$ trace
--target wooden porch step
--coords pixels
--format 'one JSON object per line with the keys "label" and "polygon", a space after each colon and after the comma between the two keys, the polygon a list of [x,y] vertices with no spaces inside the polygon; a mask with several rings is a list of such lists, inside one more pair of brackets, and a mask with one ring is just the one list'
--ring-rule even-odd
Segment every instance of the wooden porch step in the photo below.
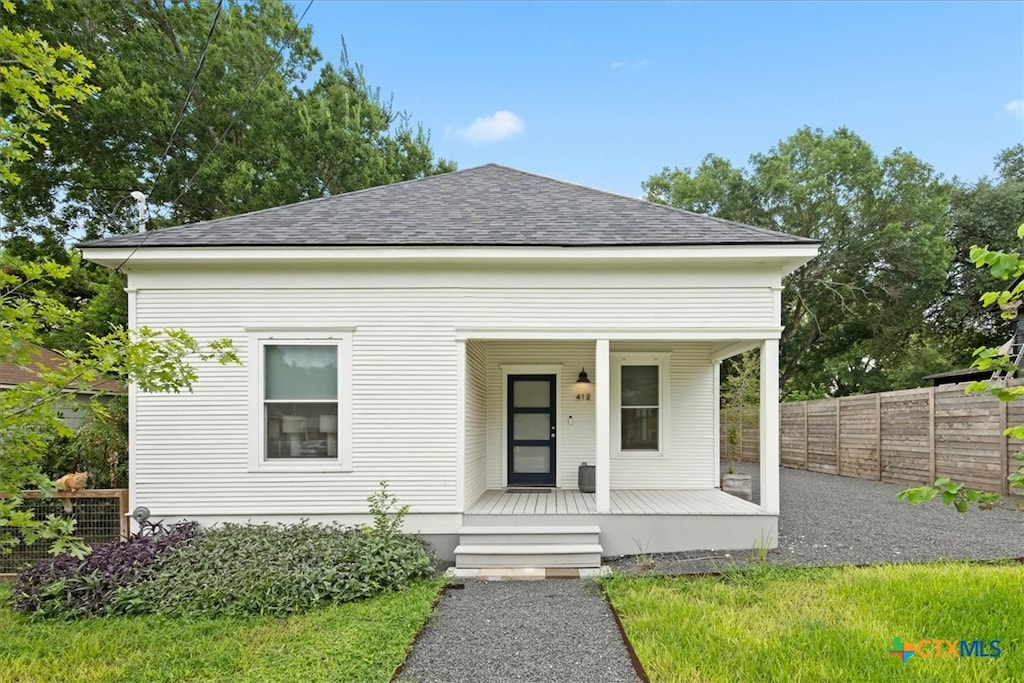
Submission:
{"label": "wooden porch step", "polygon": [[460,529],[460,542],[455,550],[456,568],[529,567],[558,567],[591,568],[600,567],[603,549],[600,543],[600,526],[509,526],[467,526]]}

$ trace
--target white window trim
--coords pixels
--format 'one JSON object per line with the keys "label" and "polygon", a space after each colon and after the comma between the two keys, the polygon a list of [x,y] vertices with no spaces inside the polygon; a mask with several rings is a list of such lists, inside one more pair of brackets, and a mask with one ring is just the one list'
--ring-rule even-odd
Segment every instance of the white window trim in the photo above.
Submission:
{"label": "white window trim", "polygon": [[[352,347],[352,330],[294,328],[286,330],[266,329],[248,331],[249,387],[249,472],[352,472],[352,403],[351,399]],[[337,349],[338,395],[338,459],[284,460],[268,460],[265,456],[263,388],[264,384],[263,347],[275,344],[334,345]]]}
{"label": "white window trim", "polygon": [[[671,353],[611,353],[611,365],[610,388],[612,409],[611,413],[612,453],[615,457],[631,459],[647,457],[666,457],[669,440],[669,395],[669,373]],[[658,369],[659,393],[659,414],[658,427],[659,445],[657,450],[623,450],[621,443],[621,367],[635,365],[656,365]]]}

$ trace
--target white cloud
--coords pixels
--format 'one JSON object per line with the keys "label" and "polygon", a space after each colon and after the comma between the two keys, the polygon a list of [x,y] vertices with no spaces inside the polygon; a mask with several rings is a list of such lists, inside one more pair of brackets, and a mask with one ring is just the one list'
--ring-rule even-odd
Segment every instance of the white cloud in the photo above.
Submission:
{"label": "white cloud", "polygon": [[1019,99],[1008,102],[1004,105],[1006,112],[1019,118],[1024,118],[1024,99]]}
{"label": "white cloud", "polygon": [[610,64],[610,69],[621,69],[626,68],[637,69],[646,67],[650,63],[648,59],[643,59],[631,62],[623,60],[615,61]]}
{"label": "white cloud", "polygon": [[525,126],[524,120],[509,110],[499,110],[492,115],[479,117],[468,126],[455,131],[455,134],[464,139],[474,143],[498,141],[522,133]]}

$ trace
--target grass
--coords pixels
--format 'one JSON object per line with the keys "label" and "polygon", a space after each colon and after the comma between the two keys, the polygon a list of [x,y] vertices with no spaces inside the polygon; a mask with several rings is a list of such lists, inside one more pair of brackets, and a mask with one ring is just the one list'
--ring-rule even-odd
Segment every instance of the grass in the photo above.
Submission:
{"label": "grass", "polygon": [[388,681],[404,659],[415,635],[425,623],[443,583],[437,580],[418,584],[406,591],[382,595],[373,599],[317,609],[299,616],[202,619],[180,619],[154,616],[89,619],[70,622],[31,621],[6,605],[10,587],[0,581],[0,680],[6,683],[35,681],[96,682],[273,681]]}
{"label": "grass", "polygon": [[[925,565],[895,565],[854,568],[784,569],[765,564],[721,577],[670,578],[613,576],[601,581],[651,681],[944,681],[1018,681],[1024,662],[1024,566],[944,563]],[[927,639],[1002,641],[1000,658],[912,656],[906,664],[887,653],[897,635],[906,643]]]}

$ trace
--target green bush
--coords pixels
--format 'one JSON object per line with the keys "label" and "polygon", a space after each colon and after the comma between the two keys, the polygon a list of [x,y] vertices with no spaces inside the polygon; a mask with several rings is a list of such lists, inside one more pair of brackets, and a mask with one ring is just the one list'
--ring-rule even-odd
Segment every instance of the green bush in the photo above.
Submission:
{"label": "green bush", "polygon": [[224,525],[207,531],[193,543],[182,546],[158,561],[152,580],[120,591],[114,598],[116,612],[194,615],[287,614],[302,612],[319,604],[342,603],[405,588],[414,580],[431,575],[432,561],[424,543],[414,536],[399,534],[384,535],[370,528],[299,523],[288,525]]}
{"label": "green bush", "polygon": [[39,617],[68,618],[97,615],[140,614],[201,615],[288,614],[301,612],[317,605],[348,602],[406,588],[415,581],[433,574],[432,556],[421,539],[400,531],[408,506],[399,507],[383,482],[380,491],[369,498],[369,508],[375,520],[371,526],[348,527],[300,523],[276,526],[227,524],[201,531],[193,524],[178,525],[169,533],[135,535],[127,542],[113,541],[83,560],[63,556],[42,562],[22,573],[14,592],[15,608]]}

